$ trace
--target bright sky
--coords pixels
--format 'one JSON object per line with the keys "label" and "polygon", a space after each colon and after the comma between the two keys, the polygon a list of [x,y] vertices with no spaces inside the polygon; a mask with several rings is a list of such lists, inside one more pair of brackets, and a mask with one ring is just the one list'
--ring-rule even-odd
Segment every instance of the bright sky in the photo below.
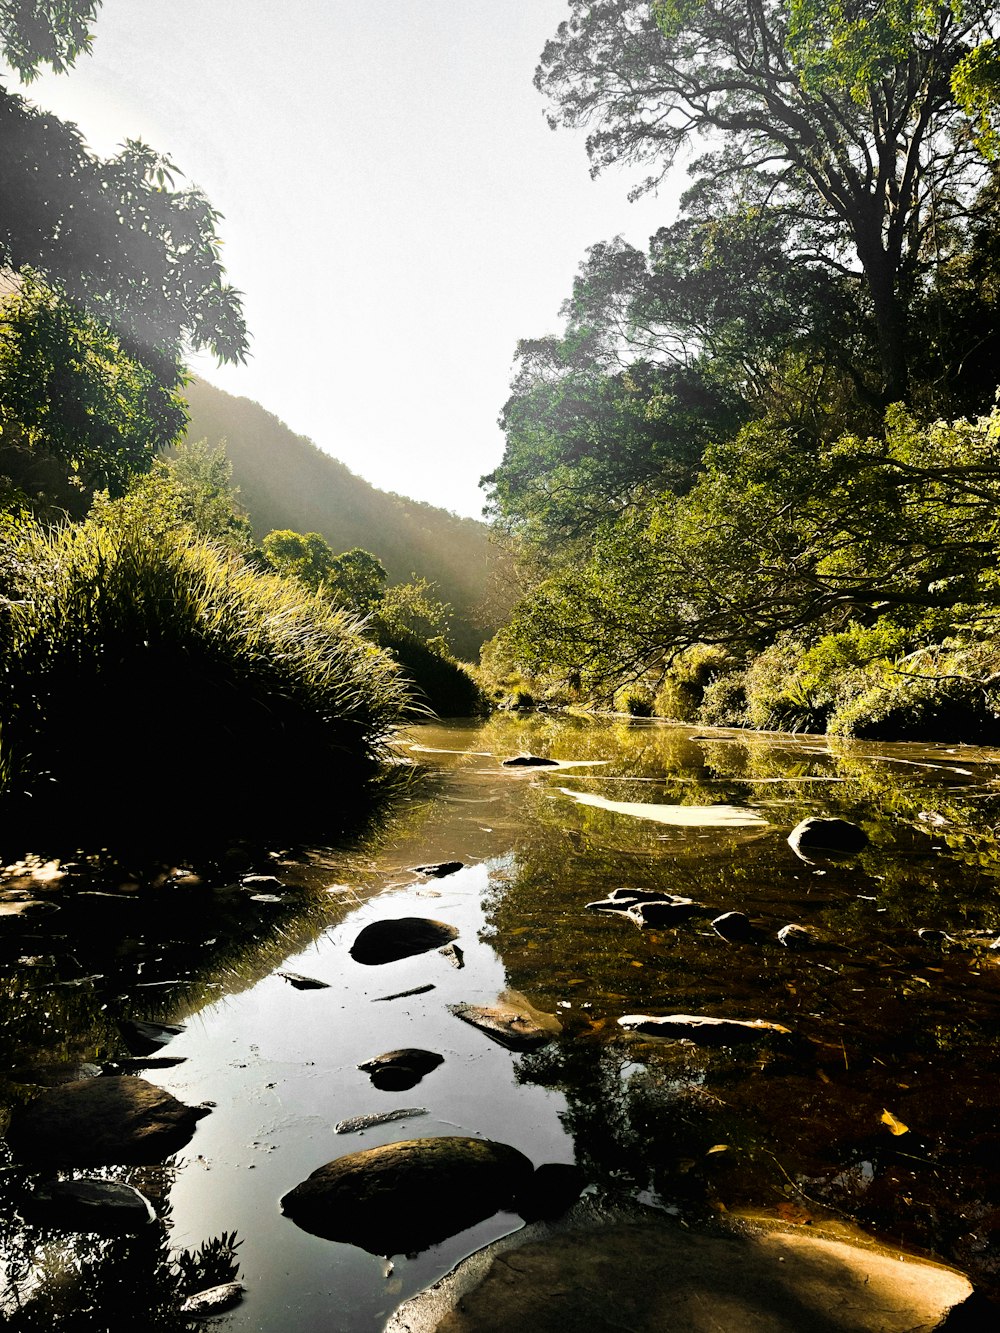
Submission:
{"label": "bright sky", "polygon": [[269,0],[104,0],[93,54],[66,75],[42,77],[24,91],[35,102],[78,124],[94,150],[107,155],[125,138],[142,138],[169,156],[221,212],[228,276],[244,293],[254,356],[243,368],[219,368],[206,359],[197,371],[231,393],[251,397],[379,487],[478,516],[483,503],[477,480],[500,461],[504,444],[495,420],[507,394],[516,340],[559,331],[558,311],[587,246],[620,233],[641,246],[672,213],[667,199],[627,203],[630,179],[620,175],[590,181],[582,134],[549,131],[531,78],[542,48],[568,10],[565,0],[298,0],[281,8]]}

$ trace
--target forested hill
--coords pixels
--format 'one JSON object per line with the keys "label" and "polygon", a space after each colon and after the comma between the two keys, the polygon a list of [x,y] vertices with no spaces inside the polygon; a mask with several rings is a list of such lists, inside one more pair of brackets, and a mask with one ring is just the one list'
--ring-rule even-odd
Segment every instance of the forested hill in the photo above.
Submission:
{"label": "forested hill", "polygon": [[495,631],[509,609],[501,573],[502,554],[490,542],[485,524],[374,487],[250,399],[233,396],[197,378],[186,387],[192,417],[187,437],[225,443],[242,504],[247,508],[258,539],[275,528],[319,532],[338,553],[359,546],[374,553],[385,566],[391,582],[407,581],[414,573],[437,584],[439,599],[452,604],[455,613],[451,638],[456,651],[463,657],[476,659],[481,642]]}

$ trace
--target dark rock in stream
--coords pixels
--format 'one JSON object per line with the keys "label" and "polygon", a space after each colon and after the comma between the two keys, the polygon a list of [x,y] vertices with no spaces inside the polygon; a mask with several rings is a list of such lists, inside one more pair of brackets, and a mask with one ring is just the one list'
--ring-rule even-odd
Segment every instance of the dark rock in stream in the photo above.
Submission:
{"label": "dark rock in stream", "polygon": [[285,887],[282,881],[275,876],[266,874],[246,874],[241,879],[241,886],[244,890],[256,894],[266,893],[271,894],[281,893]]}
{"label": "dark rock in stream", "polygon": [[457,872],[465,867],[463,862],[455,860],[440,863],[416,866],[412,868],[414,872],[429,877],[442,878]]}
{"label": "dark rock in stream", "polygon": [[804,859],[808,859],[810,854],[853,855],[863,850],[868,843],[867,834],[858,825],[836,817],[809,817],[800,822],[791,832],[787,841],[794,851]]}
{"label": "dark rock in stream", "polygon": [[450,1136],[397,1142],[338,1158],[319,1168],[281,1200],[282,1211],[306,1231],[327,1239],[352,1244],[379,1255],[420,1252],[508,1207],[532,1174],[532,1164],[513,1147],[487,1140]]}
{"label": "dark rock in stream", "polygon": [[545,1163],[538,1167],[519,1192],[514,1203],[516,1210],[525,1221],[552,1220],[561,1216],[579,1197],[587,1183],[587,1178],[578,1166],[571,1164]]}
{"label": "dark rock in stream", "polygon": [[68,1083],[48,1090],[14,1112],[7,1138],[12,1148],[23,1159],[70,1165],[147,1164],[159,1163],[189,1142],[197,1121],[209,1112],[205,1107],[189,1107],[161,1089],[135,1076],[109,1076]]}
{"label": "dark rock in stream", "polygon": [[138,1231],[155,1220],[155,1212],[149,1200],[135,1188],[121,1182],[85,1177],[72,1180],[51,1182],[39,1185],[23,1202],[22,1209],[26,1217],[37,1224],[66,1231],[120,1234]]}
{"label": "dark rock in stream", "polygon": [[464,969],[464,952],[459,945],[453,943],[438,950],[439,954],[444,957],[450,962],[452,966],[459,970]]}
{"label": "dark rock in stream", "polygon": [[562,1027],[555,1018],[550,1018],[548,1024],[542,1022],[547,1016],[530,1014],[508,1005],[481,1006],[461,1003],[448,1005],[449,1011],[462,1020],[476,1027],[488,1037],[511,1050],[524,1051],[537,1049],[553,1040]]}
{"label": "dark rock in stream", "polygon": [[725,940],[735,943],[750,943],[759,939],[759,933],[745,914],[738,911],[731,911],[714,919],[711,924],[716,933]]}
{"label": "dark rock in stream", "polygon": [[455,927],[434,919],[418,917],[404,917],[373,922],[361,931],[350,950],[351,957],[357,962],[366,965],[379,965],[439,948],[453,941],[460,934]]}
{"label": "dark rock in stream", "polygon": [[359,1069],[369,1074],[372,1084],[381,1090],[388,1091],[408,1090],[420,1082],[422,1078],[444,1062],[444,1058],[439,1054],[417,1048],[405,1048],[384,1053],[359,1065]]}
{"label": "dark rock in stream", "polygon": [[790,949],[801,950],[815,947],[819,941],[814,931],[796,923],[791,923],[781,928],[777,933],[777,938],[782,945]]}
{"label": "dark rock in stream", "polygon": [[135,1056],[143,1056],[156,1052],[185,1030],[184,1024],[163,1024],[139,1020],[123,1020],[119,1026],[125,1044],[130,1053]]}
{"label": "dark rock in stream", "polygon": [[329,988],[329,983],[307,976],[293,972],[280,971],[275,974],[288,982],[296,989],[303,990],[311,990]]}
{"label": "dark rock in stream", "polygon": [[502,760],[502,766],[507,767],[558,767],[558,761],[536,755],[525,753]]}

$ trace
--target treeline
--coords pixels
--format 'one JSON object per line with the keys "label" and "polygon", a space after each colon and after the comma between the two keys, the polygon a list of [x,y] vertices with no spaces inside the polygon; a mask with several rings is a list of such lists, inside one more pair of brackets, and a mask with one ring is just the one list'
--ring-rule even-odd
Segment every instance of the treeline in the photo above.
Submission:
{"label": "treeline", "polygon": [[259,539],[275,528],[318,532],[336,552],[360,547],[371,551],[383,565],[391,583],[406,583],[417,577],[436,585],[436,597],[452,608],[445,634],[452,651],[465,661],[477,661],[481,645],[507,617],[511,608],[504,553],[491,540],[484,524],[423,503],[376,489],[253,401],[231,395],[195,378],[184,389],[191,415],[186,437],[224,445],[233,469],[233,480]]}
{"label": "treeline", "polygon": [[491,672],[509,689],[704,722],[837,731],[856,735],[996,739],[1000,732],[1000,655],[996,643],[1000,417],[993,408],[1000,372],[1000,182],[995,169],[996,9],[987,3],[914,5],[896,0],[847,9],[810,0],[768,0],[754,4],[575,0],[535,75],[556,123],[586,128],[593,166],[642,165],[654,186],[683,151],[692,175],[677,217],[640,250],[617,240],[590,249],[566,305],[562,334],[520,344],[512,394],[503,413],[507,452],[487,482],[492,512],[535,586],[486,653]]}

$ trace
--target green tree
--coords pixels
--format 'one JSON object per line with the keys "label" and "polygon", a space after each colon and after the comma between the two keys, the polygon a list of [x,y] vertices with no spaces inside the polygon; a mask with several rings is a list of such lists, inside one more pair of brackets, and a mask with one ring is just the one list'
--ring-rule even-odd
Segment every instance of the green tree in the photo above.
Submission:
{"label": "green tree", "polygon": [[78,56],[89,51],[92,44],[91,28],[102,0],[0,0],[0,48],[7,63],[26,83],[36,76],[39,64],[48,64],[58,73],[73,65]]}
{"label": "green tree", "polygon": [[571,15],[544,50],[535,81],[553,102],[552,123],[585,128],[594,172],[620,162],[651,169],[643,188],[655,187],[681,152],[699,143],[709,151],[693,165],[697,191],[779,211],[789,229],[789,250],[857,283],[874,323],[884,403],[905,397],[909,372],[906,339],[906,307],[949,227],[962,219],[984,167],[964,129],[969,120],[952,93],[951,73],[971,48],[991,38],[995,7],[980,1],[964,5],[897,0],[850,7],[810,0],[723,0],[571,0]]}
{"label": "green tree", "polygon": [[157,453],[178,439],[187,419],[183,401],[175,387],[164,385],[144,363],[126,354],[118,340],[108,330],[26,274],[17,289],[0,304],[0,475],[40,513],[61,509],[79,517],[96,489],[120,496],[135,475],[149,469]]}
{"label": "green tree", "polygon": [[294,577],[312,589],[317,589],[329,579],[333,566],[334,554],[329,544],[321,534],[313,532],[303,534],[289,529],[271,531],[263,538],[262,547],[264,555],[276,572],[286,577]]}

